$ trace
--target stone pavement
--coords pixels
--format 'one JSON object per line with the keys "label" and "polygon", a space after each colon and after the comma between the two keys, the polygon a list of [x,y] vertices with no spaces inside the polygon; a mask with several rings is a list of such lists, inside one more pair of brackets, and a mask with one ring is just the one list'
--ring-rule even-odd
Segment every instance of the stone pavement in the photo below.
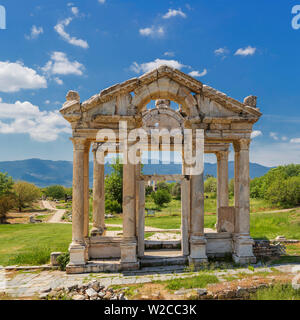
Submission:
{"label": "stone pavement", "polygon": [[[0,267],[0,293],[5,293],[14,297],[31,297],[38,296],[40,292],[50,289],[55,289],[61,287],[68,287],[73,285],[86,283],[96,278],[105,287],[112,285],[123,285],[143,283],[148,283],[158,279],[163,281],[178,278],[192,277],[198,274],[197,272],[186,272],[184,269],[177,266],[164,266],[166,267],[146,268],[135,272],[115,273],[80,274],[74,275],[68,275],[64,272],[55,270],[53,271],[43,271],[39,270],[33,271],[8,271]],[[241,272],[250,274],[254,272],[246,268],[241,268],[237,269],[228,269],[221,271],[211,271],[210,274],[214,274],[222,281],[224,281],[223,276],[233,275]],[[274,267],[282,272],[294,273],[295,267],[300,265],[297,264],[284,265]],[[265,267],[256,267],[255,272],[261,271],[272,272],[271,268]]]}

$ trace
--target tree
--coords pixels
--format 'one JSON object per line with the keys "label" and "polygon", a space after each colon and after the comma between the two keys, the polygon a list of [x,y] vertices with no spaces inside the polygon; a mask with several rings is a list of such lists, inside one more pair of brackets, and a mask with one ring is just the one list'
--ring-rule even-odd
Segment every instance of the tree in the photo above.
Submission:
{"label": "tree", "polygon": [[234,179],[232,179],[234,178],[230,179],[229,184],[229,196],[232,197],[234,196]]}
{"label": "tree", "polygon": [[168,183],[164,182],[158,182],[157,185],[157,190],[166,190],[170,192],[170,185]]}
{"label": "tree", "polygon": [[251,197],[262,198],[274,204],[285,206],[295,206],[300,204],[299,193],[300,165],[290,164],[291,165],[281,166],[277,167],[270,170],[263,176],[258,178],[253,179],[250,184],[250,193]]}
{"label": "tree", "polygon": [[177,182],[177,183],[174,184],[172,188],[172,195],[176,200],[180,200],[181,198],[181,184]]}
{"label": "tree", "polygon": [[154,186],[146,186],[145,190],[145,194],[146,196],[150,195],[154,192],[153,187]]}
{"label": "tree", "polygon": [[16,205],[21,213],[22,209],[31,204],[40,197],[41,193],[40,189],[33,184],[27,182],[21,181],[17,181],[14,185],[13,189],[15,194],[16,204]]}
{"label": "tree", "polygon": [[105,179],[105,195],[106,199],[108,199],[112,201],[117,201],[122,208],[123,196],[123,164],[120,163],[120,158],[116,158],[114,163],[109,166],[112,168],[112,173],[108,176]]}
{"label": "tree", "polygon": [[168,190],[164,189],[160,189],[155,192],[152,193],[151,196],[153,199],[155,204],[160,207],[164,205],[163,204],[171,202],[171,196]]}
{"label": "tree", "polygon": [[12,178],[7,175],[0,172],[0,223],[5,223],[6,219],[6,215],[8,211],[14,207],[15,201],[15,197],[13,191],[13,187],[14,183]]}
{"label": "tree", "polygon": [[64,187],[60,185],[52,185],[54,186],[50,186],[45,189],[45,195],[53,199],[61,200],[65,198],[65,196],[66,192]]}
{"label": "tree", "polygon": [[204,183],[204,189],[205,193],[216,193],[217,191],[217,179],[213,177],[211,177],[207,179]]}

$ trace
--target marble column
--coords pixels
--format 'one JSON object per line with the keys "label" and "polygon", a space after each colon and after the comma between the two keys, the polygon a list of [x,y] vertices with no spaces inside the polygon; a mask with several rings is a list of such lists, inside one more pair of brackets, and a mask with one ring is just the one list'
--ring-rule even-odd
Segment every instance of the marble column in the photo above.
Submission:
{"label": "marble column", "polygon": [[105,160],[104,152],[98,152],[98,146],[99,146],[96,142],[93,146],[94,164],[93,169],[94,167],[93,176],[93,226],[91,232],[91,236],[95,237],[96,236],[105,236],[105,190],[104,186],[105,172],[104,160]]}
{"label": "marble column", "polygon": [[121,245],[121,262],[123,270],[137,269],[139,266],[137,259],[137,252],[136,229],[136,165],[130,163],[129,158],[127,163],[123,165],[123,239]]}
{"label": "marble column", "polygon": [[70,257],[70,261],[69,266],[80,266],[86,264],[86,244],[84,240],[84,196],[85,192],[84,183],[84,158],[86,147],[86,139],[82,138],[72,138],[74,148],[73,155],[73,188],[72,211],[72,242],[69,247]]}
{"label": "marble column", "polygon": [[89,211],[90,205],[89,201],[90,197],[89,188],[89,157],[90,147],[90,143],[89,141],[85,143],[84,156],[84,237],[87,238],[89,237]]}
{"label": "marble column", "polygon": [[233,259],[238,263],[253,263],[257,260],[253,254],[253,240],[250,236],[250,187],[249,164],[249,150],[250,140],[246,139],[241,139],[234,143],[235,157],[235,227],[233,241],[234,239],[234,250]]}
{"label": "marble column", "polygon": [[181,234],[182,238],[181,243],[182,249],[182,253],[184,256],[188,256],[190,252],[189,243],[189,239],[190,227],[189,229],[190,221],[190,181],[189,177],[186,177],[182,180],[181,185]]}
{"label": "marble column", "polygon": [[228,207],[229,203],[229,195],[228,174],[228,157],[229,151],[220,151],[216,153],[217,161],[217,224],[216,222],[217,231],[220,232],[220,226],[218,223],[221,213],[222,215],[222,210],[219,208]]}
{"label": "marble column", "polygon": [[197,155],[194,151],[197,157],[197,170],[190,170],[191,175],[190,178],[190,192],[191,214],[191,229],[190,246],[190,250],[189,263],[196,267],[203,263],[207,261],[206,248],[206,240],[204,234],[204,134],[203,130],[196,134],[199,141],[195,142],[198,149],[199,149]]}

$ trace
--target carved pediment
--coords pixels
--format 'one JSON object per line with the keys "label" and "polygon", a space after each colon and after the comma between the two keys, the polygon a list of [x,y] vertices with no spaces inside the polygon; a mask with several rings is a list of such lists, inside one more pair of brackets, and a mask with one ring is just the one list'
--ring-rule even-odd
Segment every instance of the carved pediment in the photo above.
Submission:
{"label": "carved pediment", "polygon": [[[164,99],[172,100],[180,105],[188,120],[195,121],[203,121],[206,119],[236,119],[245,120],[249,119],[253,123],[257,121],[261,115],[260,111],[255,106],[253,97],[245,99],[244,103],[238,101],[208,86],[204,85],[199,81],[180,71],[167,66],[162,66],[137,78],[131,79],[120,84],[115,85],[102,91],[81,104],[79,96],[75,91],[68,92],[67,101],[63,106],[61,112],[67,120],[71,119],[73,114],[79,115],[82,112],[84,121],[91,121],[96,118],[102,117],[126,117],[131,116],[136,117],[140,117],[145,110],[147,105],[151,100]],[[245,103],[252,104],[249,106]]]}

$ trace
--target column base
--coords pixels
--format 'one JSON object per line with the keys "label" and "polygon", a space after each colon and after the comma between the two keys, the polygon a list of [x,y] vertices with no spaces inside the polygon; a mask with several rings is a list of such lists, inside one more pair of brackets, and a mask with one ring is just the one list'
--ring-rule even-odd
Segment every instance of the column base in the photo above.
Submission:
{"label": "column base", "polygon": [[91,236],[94,237],[105,236],[106,230],[106,228],[99,227],[101,228],[95,228],[93,227],[91,231]]}
{"label": "column base", "polygon": [[238,234],[234,234],[233,237],[233,247],[234,251],[232,257],[235,263],[243,264],[256,263],[256,258],[253,253],[253,248],[254,240],[248,235]]}
{"label": "column base", "polygon": [[131,263],[125,262],[121,262],[121,269],[122,271],[126,271],[139,270],[140,268],[140,263],[138,260],[137,262]]}
{"label": "column base", "polygon": [[72,243],[69,248],[70,257],[70,261],[68,265],[69,266],[81,266],[86,264],[87,258],[87,248],[85,244],[76,244]]}
{"label": "column base", "polygon": [[202,236],[192,236],[190,240],[190,254],[189,258],[190,264],[193,262],[197,264],[201,264],[208,261],[206,253],[206,239]]}
{"label": "column base", "polygon": [[135,242],[125,242],[120,244],[121,254],[121,264],[124,265],[130,264],[134,264],[138,263],[137,256],[137,243]]}
{"label": "column base", "polygon": [[197,259],[189,257],[188,258],[188,262],[190,267],[191,267],[196,271],[200,268],[204,266],[208,261],[208,259],[207,258]]}

